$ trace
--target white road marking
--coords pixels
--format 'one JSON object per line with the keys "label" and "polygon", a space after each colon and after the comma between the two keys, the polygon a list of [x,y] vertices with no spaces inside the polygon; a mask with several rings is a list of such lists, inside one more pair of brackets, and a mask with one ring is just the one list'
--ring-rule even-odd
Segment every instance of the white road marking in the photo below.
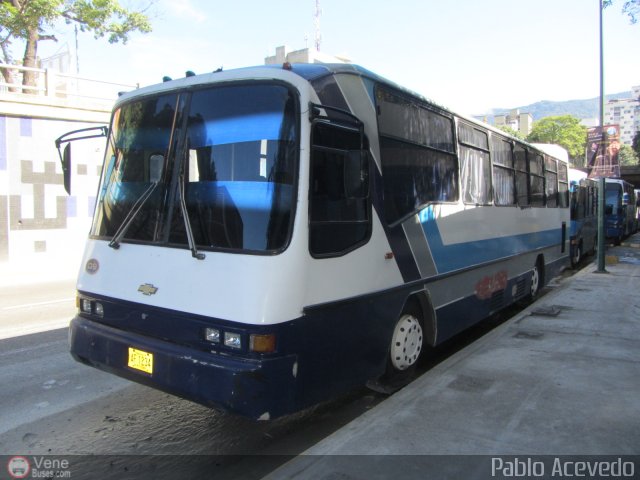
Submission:
{"label": "white road marking", "polygon": [[43,322],[31,324],[8,327],[0,327],[0,340],[20,336],[52,330],[69,326],[71,318],[65,317],[66,318],[54,319]]}
{"label": "white road marking", "polygon": [[18,354],[37,350],[40,351],[45,348],[59,344],[66,343],[66,340],[60,340],[56,341],[48,342],[38,344],[27,347],[16,349],[5,352],[0,353],[0,357],[10,356]]}
{"label": "white road marking", "polygon": [[11,306],[2,308],[2,311],[6,311],[15,310],[23,308],[29,308],[41,306],[57,304],[62,303],[68,303],[75,302],[75,298],[64,298],[66,299],[61,299],[42,302],[33,303]]}

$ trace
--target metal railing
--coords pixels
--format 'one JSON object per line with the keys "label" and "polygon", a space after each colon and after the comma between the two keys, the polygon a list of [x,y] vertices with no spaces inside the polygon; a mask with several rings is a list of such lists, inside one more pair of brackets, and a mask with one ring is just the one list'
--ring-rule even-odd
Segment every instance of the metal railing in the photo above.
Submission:
{"label": "metal railing", "polygon": [[[76,98],[81,99],[87,99],[101,102],[113,102],[121,91],[127,91],[139,88],[139,85],[124,84],[88,78],[70,74],[62,73],[52,69],[33,68],[0,63],[0,70],[4,74],[0,76],[0,94],[9,93],[33,96],[43,96],[64,99]],[[37,80],[35,86],[22,85],[25,72],[34,72]],[[10,77],[10,81],[7,81],[6,76]]]}

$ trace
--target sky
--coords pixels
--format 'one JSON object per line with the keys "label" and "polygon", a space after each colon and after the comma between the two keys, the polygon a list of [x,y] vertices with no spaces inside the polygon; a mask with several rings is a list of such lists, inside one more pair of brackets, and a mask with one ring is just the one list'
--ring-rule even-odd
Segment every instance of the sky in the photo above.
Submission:
{"label": "sky", "polygon": [[[555,101],[592,98],[599,95],[599,0],[320,0],[322,12],[320,19],[321,51],[328,54],[345,55],[355,63],[455,110],[467,114],[487,113],[491,108],[511,108],[545,100]],[[108,43],[105,38],[96,41],[90,33],[78,33],[79,75],[118,83],[147,85],[160,82],[163,76],[182,77],[187,69],[199,73],[264,64],[264,57],[275,54],[276,46],[285,45],[294,50],[313,46],[315,0],[155,0],[148,11],[154,32],[147,34],[133,33],[126,45]],[[634,26],[622,12],[623,0],[616,0],[604,13],[605,93],[629,91],[633,85],[640,85],[640,22]],[[38,55],[43,58],[65,48],[76,49],[72,27],[62,25],[55,30],[60,42],[41,42]],[[141,9],[149,4],[146,0],[121,0],[122,5]]]}

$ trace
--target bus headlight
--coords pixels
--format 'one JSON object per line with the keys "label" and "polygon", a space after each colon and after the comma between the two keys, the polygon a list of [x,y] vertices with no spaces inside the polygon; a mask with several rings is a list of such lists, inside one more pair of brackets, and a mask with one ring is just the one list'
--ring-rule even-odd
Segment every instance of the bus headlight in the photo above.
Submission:
{"label": "bus headlight", "polygon": [[213,343],[219,343],[220,341],[220,332],[218,329],[212,328],[206,328],[205,331],[205,337],[206,341]]}
{"label": "bus headlight", "polygon": [[81,297],[80,302],[80,310],[84,313],[91,314],[92,310],[91,301],[87,299]]}
{"label": "bus headlight", "polygon": [[242,345],[241,342],[241,335],[238,333],[229,332],[225,332],[224,335],[224,345],[228,347],[239,349],[240,349]]}

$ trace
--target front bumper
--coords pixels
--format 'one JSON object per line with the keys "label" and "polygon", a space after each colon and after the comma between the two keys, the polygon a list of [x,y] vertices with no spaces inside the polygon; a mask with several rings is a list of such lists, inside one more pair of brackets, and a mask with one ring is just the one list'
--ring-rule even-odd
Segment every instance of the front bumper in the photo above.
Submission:
{"label": "front bumper", "polygon": [[[299,409],[296,400],[297,357],[293,355],[265,358],[242,358],[229,355],[204,352],[174,343],[110,327],[76,315],[70,326],[70,352],[76,360],[102,370],[145,385],[150,386],[204,405],[221,409],[256,419],[271,419]],[[149,374],[128,367],[128,352],[131,347],[153,354],[153,373]]]}

